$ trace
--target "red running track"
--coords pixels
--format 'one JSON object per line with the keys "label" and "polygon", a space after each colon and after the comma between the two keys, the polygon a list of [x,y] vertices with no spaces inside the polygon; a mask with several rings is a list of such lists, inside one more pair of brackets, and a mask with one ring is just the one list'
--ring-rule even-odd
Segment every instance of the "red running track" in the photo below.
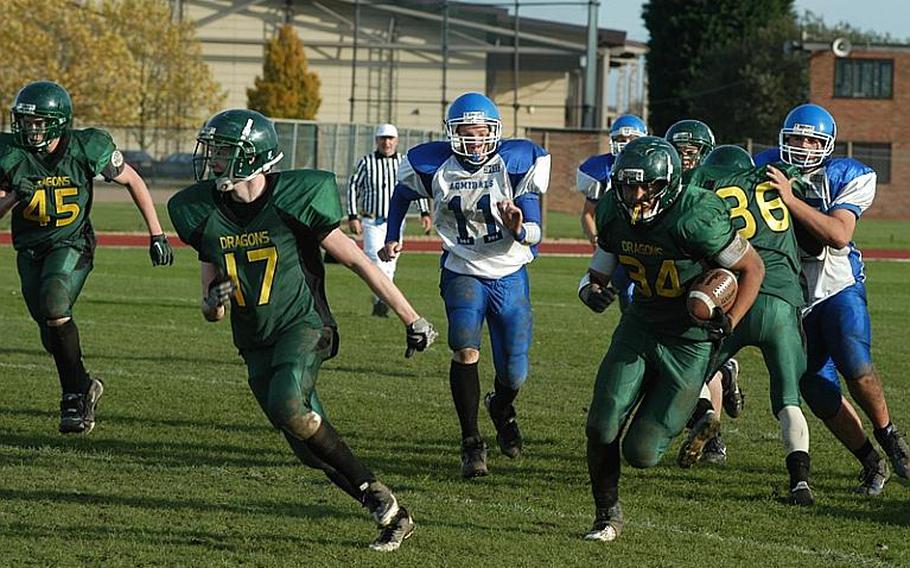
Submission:
{"label": "red running track", "polygon": [[[543,242],[539,247],[540,253],[546,255],[565,255],[586,256],[592,253],[592,248],[586,241],[576,240],[557,240]],[[147,235],[128,233],[99,233],[97,237],[99,246],[124,247],[147,247],[149,243]],[[867,260],[910,260],[910,250],[872,249],[864,249],[863,258]],[[405,252],[415,252],[428,253],[441,251],[441,243],[438,239],[420,238],[412,238],[405,242]],[[11,232],[0,232],[0,244],[6,245],[11,243]],[[173,235],[168,235],[172,245],[178,247],[188,246]]]}

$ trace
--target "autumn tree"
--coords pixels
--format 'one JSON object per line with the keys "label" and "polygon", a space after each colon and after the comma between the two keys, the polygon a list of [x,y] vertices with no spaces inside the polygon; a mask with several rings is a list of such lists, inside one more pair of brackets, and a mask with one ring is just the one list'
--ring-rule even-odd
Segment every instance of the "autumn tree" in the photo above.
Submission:
{"label": "autumn tree", "polygon": [[267,44],[262,76],[255,79],[255,87],[247,90],[249,108],[275,118],[314,119],[322,100],[319,95],[320,82],[317,73],[307,71],[307,61],[303,45],[292,25],[283,25]]}
{"label": "autumn tree", "polygon": [[45,0],[39,3],[28,0],[3,0],[3,31],[0,36],[0,105],[7,110],[19,88],[30,82],[38,80],[54,80],[65,86],[72,96],[75,116],[82,123],[126,124],[133,119],[138,97],[138,77],[131,65],[132,60],[127,44],[99,12],[68,0]]}
{"label": "autumn tree", "polygon": [[136,136],[140,147],[146,149],[162,138],[175,139],[174,130],[196,128],[225,102],[226,95],[214,79],[211,70],[203,60],[201,46],[195,35],[195,25],[188,21],[173,21],[168,3],[164,0],[104,0],[102,10],[116,32],[125,39],[131,56],[131,65],[137,75],[137,86],[135,116]]}

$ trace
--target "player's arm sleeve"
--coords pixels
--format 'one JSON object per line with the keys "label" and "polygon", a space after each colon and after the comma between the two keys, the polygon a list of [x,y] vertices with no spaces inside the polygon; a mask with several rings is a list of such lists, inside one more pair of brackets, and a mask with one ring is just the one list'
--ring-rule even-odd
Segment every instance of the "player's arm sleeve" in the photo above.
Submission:
{"label": "player's arm sleeve", "polygon": [[340,197],[334,173],[325,171],[312,171],[306,175],[303,182],[306,188],[302,193],[295,217],[312,230],[314,234],[321,236],[327,234],[339,226],[343,216],[343,212],[340,201]]}
{"label": "player's arm sleeve", "polygon": [[167,204],[168,215],[176,232],[181,240],[199,253],[199,259],[206,262],[215,262],[211,259],[203,258],[201,251],[201,239],[209,208],[198,197],[191,187],[176,194],[170,198]]}
{"label": "player's arm sleeve", "polygon": [[540,198],[538,193],[525,193],[514,200],[515,205],[522,211],[523,219],[522,226],[520,231],[516,238],[521,243],[529,246],[538,244],[542,239]]}
{"label": "player's arm sleeve", "polygon": [[534,150],[533,161],[521,180],[513,190],[513,200],[516,200],[523,195],[530,193],[544,194],[547,191],[549,183],[551,164],[551,157],[541,148],[535,145]]}
{"label": "player's arm sleeve", "polygon": [[585,198],[591,201],[597,201],[603,193],[602,184],[595,178],[584,171],[583,169],[579,168],[576,172],[576,187],[577,191],[583,194]]}
{"label": "player's arm sleeve", "polygon": [[390,201],[388,218],[386,223],[387,231],[385,242],[398,242],[401,240],[400,229],[411,202],[420,198],[419,194],[403,184],[399,181],[394,190]]}
{"label": "player's arm sleeve", "polygon": [[111,180],[119,175],[123,170],[124,163],[122,154],[117,149],[115,143],[108,132],[98,129],[85,129],[85,135],[84,150],[88,161],[92,176],[102,175],[107,180]]}
{"label": "player's arm sleeve", "polygon": [[875,172],[871,170],[850,180],[841,190],[835,198],[828,212],[839,209],[845,209],[851,212],[858,218],[871,206],[875,196],[877,176]]}
{"label": "player's arm sleeve", "polygon": [[417,198],[428,198],[432,197],[429,180],[417,170],[411,161],[410,153],[402,159],[398,172],[396,190],[402,186],[417,194]]}
{"label": "player's arm sleeve", "polygon": [[429,204],[429,199],[422,198],[417,200],[418,207],[419,213],[423,216],[427,216],[431,215],[431,212]]}
{"label": "player's arm sleeve", "polygon": [[358,218],[357,203],[357,193],[365,177],[366,165],[366,156],[359,161],[355,170],[350,179],[349,184],[347,198],[347,212],[349,220]]}

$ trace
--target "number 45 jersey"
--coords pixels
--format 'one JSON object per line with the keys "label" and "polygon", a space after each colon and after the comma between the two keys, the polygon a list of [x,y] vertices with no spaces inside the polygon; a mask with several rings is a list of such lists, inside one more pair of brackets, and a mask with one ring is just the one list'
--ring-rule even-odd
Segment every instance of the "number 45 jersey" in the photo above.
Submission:
{"label": "number 45 jersey", "polygon": [[169,215],[180,238],[198,252],[199,260],[216,265],[221,273],[230,277],[238,287],[232,299],[230,312],[234,343],[241,350],[272,345],[283,331],[300,324],[318,329],[324,326],[336,327],[325,300],[324,273],[318,239],[337,227],[343,216],[334,174],[316,170],[291,170],[267,175],[265,192],[250,204],[233,203],[230,194],[217,191],[212,180],[202,181],[179,192],[168,203]]}
{"label": "number 45 jersey", "polygon": [[88,217],[92,202],[94,177],[102,173],[114,160],[122,164],[122,158],[109,134],[102,130],[91,128],[79,130],[69,130],[61,138],[55,151],[49,155],[35,153],[19,146],[6,138],[0,139],[0,185],[16,187],[25,180],[31,181],[36,187],[33,197],[28,203],[20,202],[14,207],[12,215],[12,229],[15,250],[47,251],[58,244],[68,244],[91,232]]}
{"label": "number 45 jersey", "polygon": [[503,141],[497,152],[484,165],[474,169],[465,167],[446,142],[432,142],[419,145],[410,150],[400,166],[398,182],[423,197],[432,197],[435,228],[441,237],[444,251],[442,266],[454,272],[491,279],[507,276],[533,260],[535,251],[519,242],[504,226],[498,210],[498,203],[531,194],[537,197],[546,191],[549,183],[550,157],[543,148],[528,140],[512,139]]}

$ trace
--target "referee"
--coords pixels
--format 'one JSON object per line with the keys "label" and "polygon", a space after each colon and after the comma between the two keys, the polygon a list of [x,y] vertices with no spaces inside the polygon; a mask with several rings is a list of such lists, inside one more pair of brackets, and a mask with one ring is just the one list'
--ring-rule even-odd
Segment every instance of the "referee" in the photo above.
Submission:
{"label": "referee", "polygon": [[[376,254],[383,247],[386,233],[386,221],[391,196],[395,186],[399,167],[402,157],[397,151],[398,139],[398,130],[393,124],[380,124],[375,131],[376,150],[360,159],[350,181],[348,195],[348,222],[351,232],[356,235],[363,235],[364,251],[371,260],[389,279],[393,280],[398,259],[387,262],[381,261]],[[426,199],[420,199],[418,203],[423,231],[428,234],[432,225],[432,219]],[[374,295],[372,316],[388,317],[389,308]]]}

